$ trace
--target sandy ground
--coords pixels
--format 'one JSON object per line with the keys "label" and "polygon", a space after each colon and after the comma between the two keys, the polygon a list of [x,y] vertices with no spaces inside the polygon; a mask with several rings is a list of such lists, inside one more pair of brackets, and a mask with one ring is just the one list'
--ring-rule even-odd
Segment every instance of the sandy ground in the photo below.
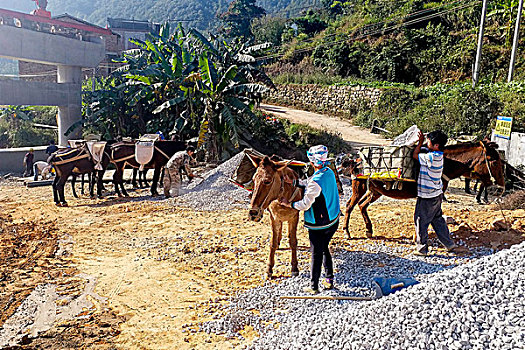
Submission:
{"label": "sandy ground", "polygon": [[[267,214],[261,223],[248,222],[246,210],[215,212],[202,212],[174,207],[164,200],[148,197],[146,190],[133,191],[130,198],[120,199],[113,196],[98,200],[91,200],[86,197],[74,200],[68,188],[66,194],[70,207],[58,208],[52,204],[50,187],[27,189],[20,184],[0,181],[0,209],[2,224],[0,287],[0,309],[6,310],[0,319],[0,326],[15,312],[16,308],[35,286],[42,283],[55,283],[71,294],[77,293],[84,283],[78,276],[80,272],[96,279],[95,292],[107,301],[96,302],[93,308],[84,311],[87,318],[74,320],[53,328],[37,338],[27,339],[21,348],[54,348],[52,344],[62,344],[60,348],[184,349],[237,348],[250,343],[257,335],[252,329],[244,329],[245,340],[229,339],[196,331],[199,323],[214,318],[219,305],[238,292],[262,284],[270,229]],[[452,202],[444,205],[445,214],[452,216],[459,222],[450,229],[470,246],[482,245],[496,249],[502,249],[525,239],[525,210],[499,212],[496,206],[476,206],[472,196],[466,196],[454,187],[449,197]],[[412,220],[414,201],[397,201],[387,200],[371,206],[369,211],[375,227],[376,239],[390,245],[410,245],[413,228]],[[362,218],[356,210],[351,217],[353,240],[348,240],[340,229],[332,245],[339,249],[359,249],[359,244],[366,239]],[[285,237],[277,254],[275,275],[286,278],[289,274],[289,253]],[[300,251],[299,256],[300,266],[306,266],[309,258],[306,231],[302,228],[298,231]],[[494,231],[490,224],[503,215],[512,225],[512,230]],[[60,257],[55,254],[59,238],[69,241],[69,253]],[[20,249],[28,243],[35,248]]]}
{"label": "sandy ground", "polygon": [[339,133],[344,140],[348,142],[357,149],[361,147],[379,145],[387,145],[392,141],[381,137],[380,135],[370,133],[369,130],[351,124],[350,121],[331,116],[279,106],[265,104],[261,104],[261,109],[265,111],[273,114],[280,118],[284,118],[294,123],[300,123],[307,124],[314,128],[326,130]]}

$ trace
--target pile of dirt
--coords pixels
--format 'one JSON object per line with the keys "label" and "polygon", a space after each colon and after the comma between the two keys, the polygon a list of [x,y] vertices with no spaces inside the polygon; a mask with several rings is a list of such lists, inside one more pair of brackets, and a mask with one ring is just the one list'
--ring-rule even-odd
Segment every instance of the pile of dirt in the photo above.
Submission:
{"label": "pile of dirt", "polygon": [[[72,349],[88,347],[95,344],[99,348],[114,348],[113,340],[120,332],[119,328],[124,319],[108,309],[99,307],[83,308],[79,300],[85,300],[85,294],[89,281],[79,273],[67,256],[68,254],[60,240],[55,222],[39,222],[27,221],[23,223],[14,223],[11,216],[0,213],[0,311],[0,345],[8,349]],[[81,309],[69,318],[62,318],[57,324],[53,324],[60,309],[67,304],[81,305]],[[33,300],[36,291],[47,288],[52,285],[55,299],[43,300]],[[43,303],[51,305],[53,317],[47,318],[42,316]]]}
{"label": "pile of dirt", "polygon": [[501,203],[501,208],[505,210],[525,209],[525,190],[521,191],[518,191],[508,195],[504,197]]}
{"label": "pile of dirt", "polygon": [[28,222],[21,224],[13,224],[10,216],[0,214],[0,304],[2,311],[0,315],[0,328],[7,318],[12,315],[21,302],[28,296],[37,285],[43,283],[49,278],[53,279],[60,275],[76,272],[59,266],[52,261],[58,248],[57,230],[53,222],[45,225]]}

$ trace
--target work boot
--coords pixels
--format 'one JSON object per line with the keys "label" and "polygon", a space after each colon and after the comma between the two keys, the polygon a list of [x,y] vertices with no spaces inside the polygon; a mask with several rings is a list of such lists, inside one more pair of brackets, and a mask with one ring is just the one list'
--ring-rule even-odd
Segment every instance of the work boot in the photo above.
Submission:
{"label": "work boot", "polygon": [[303,292],[307,293],[308,294],[315,295],[320,293],[319,289],[318,288],[316,289],[312,287],[305,287],[304,289],[303,287]]}
{"label": "work boot", "polygon": [[455,254],[469,253],[469,249],[466,247],[459,246],[455,244],[451,246],[446,248],[448,252]]}
{"label": "work boot", "polygon": [[417,250],[417,249],[413,251],[413,255],[426,257],[428,255],[428,251],[422,250]]}
{"label": "work boot", "polygon": [[334,289],[333,279],[329,278],[325,278],[322,282],[323,289],[328,290]]}

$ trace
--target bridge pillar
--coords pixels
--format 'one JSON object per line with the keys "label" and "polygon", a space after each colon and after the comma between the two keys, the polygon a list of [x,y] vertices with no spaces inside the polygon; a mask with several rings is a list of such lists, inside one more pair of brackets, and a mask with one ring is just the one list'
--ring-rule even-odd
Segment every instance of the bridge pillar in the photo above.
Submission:
{"label": "bridge pillar", "polygon": [[67,146],[69,139],[81,139],[81,127],[76,128],[73,132],[66,136],[65,133],[71,126],[82,118],[81,109],[82,103],[81,98],[81,86],[82,80],[81,71],[81,67],[71,66],[59,65],[57,71],[57,81],[59,84],[66,83],[78,85],[78,88],[71,89],[68,98],[68,104],[64,106],[58,106],[58,127],[59,145],[63,146]]}

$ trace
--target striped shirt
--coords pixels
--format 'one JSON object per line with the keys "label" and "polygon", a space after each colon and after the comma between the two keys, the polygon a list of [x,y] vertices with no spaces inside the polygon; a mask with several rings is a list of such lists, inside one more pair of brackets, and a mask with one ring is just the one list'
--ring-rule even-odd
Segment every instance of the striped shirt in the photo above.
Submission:
{"label": "striped shirt", "polygon": [[419,161],[421,165],[418,180],[418,197],[425,198],[435,198],[443,193],[442,189],[443,185],[441,179],[443,171],[443,152],[435,151],[428,153],[421,153],[418,155]]}

